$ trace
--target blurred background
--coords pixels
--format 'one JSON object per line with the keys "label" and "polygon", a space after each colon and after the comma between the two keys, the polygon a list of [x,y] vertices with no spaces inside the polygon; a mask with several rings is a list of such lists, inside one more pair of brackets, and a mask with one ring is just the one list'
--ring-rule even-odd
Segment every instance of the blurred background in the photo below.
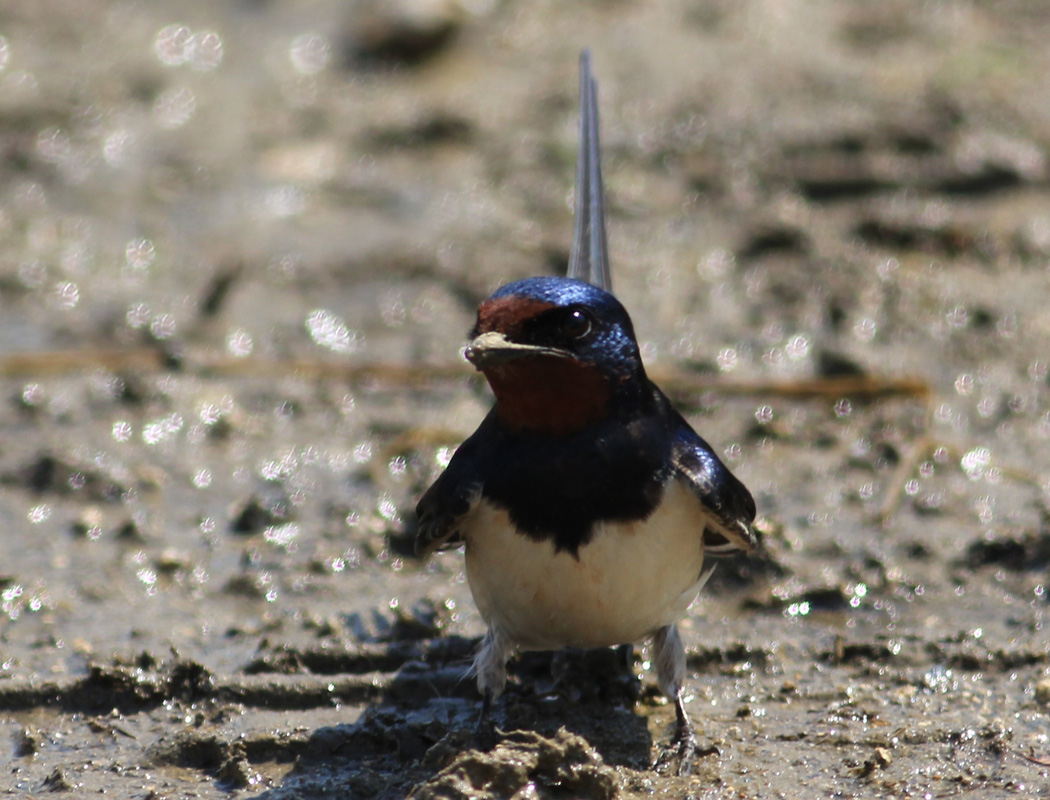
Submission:
{"label": "blurred background", "polygon": [[[759,558],[727,564],[683,631],[689,648],[715,648],[695,671],[698,719],[772,702],[788,679],[799,693],[832,680],[812,665],[832,664],[844,686],[895,670],[895,687],[912,687],[879,713],[902,729],[935,712],[943,727],[862,775],[870,739],[850,739],[852,767],[832,748],[809,753],[816,765],[781,774],[784,785],[898,771],[896,786],[931,786],[908,769],[936,760],[946,781],[970,768],[998,786],[1047,778],[990,770],[991,745],[1046,751],[1046,568],[1050,560],[1050,355],[1050,211],[1046,161],[1050,139],[1050,11],[1041,0],[858,3],[595,0],[575,4],[489,0],[137,2],[8,2],[0,12],[0,726],[12,731],[15,788],[39,790],[56,769],[71,786],[126,791],[144,781],[91,768],[68,778],[70,751],[82,762],[92,735],[25,687],[49,681],[66,692],[98,665],[117,671],[193,661],[221,684],[257,670],[309,675],[302,653],[480,634],[457,552],[422,565],[409,554],[413,503],[489,407],[489,394],[459,357],[478,302],[502,283],[534,274],[564,274],[571,237],[579,51],[591,47],[599,88],[614,289],[632,314],[648,367],[756,496],[767,549]],[[91,758],[125,760],[182,724],[125,707],[138,744],[116,738]],[[781,737],[759,763],[788,763],[786,744],[828,700],[814,699],[772,725]],[[320,722],[252,714],[216,735],[225,741],[261,729],[312,731]],[[264,770],[261,755],[232,780],[243,788],[278,787],[287,768]],[[214,768],[193,762],[167,785],[217,792]],[[411,787],[394,760],[377,769],[396,796]],[[709,727],[725,753],[741,752],[750,729],[735,738]],[[366,705],[349,702],[324,724],[352,723]],[[964,766],[940,745],[952,736],[974,752]],[[727,754],[740,792],[758,791]],[[299,654],[275,668],[267,652]]]}

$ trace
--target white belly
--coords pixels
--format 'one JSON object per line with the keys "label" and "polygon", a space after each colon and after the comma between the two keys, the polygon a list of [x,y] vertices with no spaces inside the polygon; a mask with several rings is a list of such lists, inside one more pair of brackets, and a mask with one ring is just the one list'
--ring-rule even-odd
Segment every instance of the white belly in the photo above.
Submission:
{"label": "white belly", "polygon": [[556,553],[552,541],[535,541],[514,531],[507,513],[483,501],[464,528],[466,571],[473,598],[486,621],[523,649],[593,648],[634,642],[679,619],[697,595],[704,557],[702,536],[706,520],[700,502],[676,480],[665,491],[662,502],[646,521],[631,523],[602,523],[587,544],[579,549],[578,559],[566,551]]}

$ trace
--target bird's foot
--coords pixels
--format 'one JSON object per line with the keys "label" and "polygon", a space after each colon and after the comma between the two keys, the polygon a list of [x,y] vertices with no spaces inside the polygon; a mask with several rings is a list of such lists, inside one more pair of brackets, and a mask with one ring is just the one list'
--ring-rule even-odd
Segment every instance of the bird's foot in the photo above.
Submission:
{"label": "bird's foot", "polygon": [[714,747],[699,749],[698,742],[691,723],[686,712],[681,687],[674,693],[676,713],[676,731],[674,737],[667,747],[662,750],[652,767],[655,771],[663,771],[674,765],[676,776],[690,776],[697,757],[718,754],[718,749]]}
{"label": "bird's foot", "polygon": [[486,693],[483,700],[481,712],[478,719],[474,734],[475,746],[480,750],[487,752],[493,749],[503,734],[496,727],[492,719],[491,709],[493,704],[492,694]]}
{"label": "bird's foot", "polygon": [[496,745],[501,737],[501,732],[497,730],[494,724],[490,720],[483,723],[479,723],[474,732],[474,744],[475,748],[484,752],[490,752]]}
{"label": "bird's foot", "polygon": [[677,776],[686,776],[691,774],[698,750],[698,742],[691,728],[684,731],[679,730],[669,744],[663,748],[652,766],[653,771],[663,772],[672,768]]}
{"label": "bird's foot", "polygon": [[718,747],[712,746],[700,748],[694,733],[690,730],[683,736],[677,735],[660,753],[652,765],[651,770],[663,773],[672,769],[674,774],[681,777],[690,775],[698,758],[719,754]]}

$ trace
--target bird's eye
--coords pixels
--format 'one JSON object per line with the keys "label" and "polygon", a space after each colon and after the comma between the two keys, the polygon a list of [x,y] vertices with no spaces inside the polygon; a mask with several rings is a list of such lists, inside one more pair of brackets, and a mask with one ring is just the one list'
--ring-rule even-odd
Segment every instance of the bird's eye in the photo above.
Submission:
{"label": "bird's eye", "polygon": [[561,323],[561,329],[562,333],[573,339],[580,339],[586,336],[591,332],[592,326],[590,315],[579,309],[573,309],[562,318]]}

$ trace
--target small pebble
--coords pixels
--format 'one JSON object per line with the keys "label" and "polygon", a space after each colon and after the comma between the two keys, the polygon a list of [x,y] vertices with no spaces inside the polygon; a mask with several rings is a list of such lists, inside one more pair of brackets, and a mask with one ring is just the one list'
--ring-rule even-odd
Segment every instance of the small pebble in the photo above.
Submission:
{"label": "small pebble", "polygon": [[890,766],[893,760],[890,750],[884,747],[876,747],[874,750],[875,760],[878,765],[884,768]]}

